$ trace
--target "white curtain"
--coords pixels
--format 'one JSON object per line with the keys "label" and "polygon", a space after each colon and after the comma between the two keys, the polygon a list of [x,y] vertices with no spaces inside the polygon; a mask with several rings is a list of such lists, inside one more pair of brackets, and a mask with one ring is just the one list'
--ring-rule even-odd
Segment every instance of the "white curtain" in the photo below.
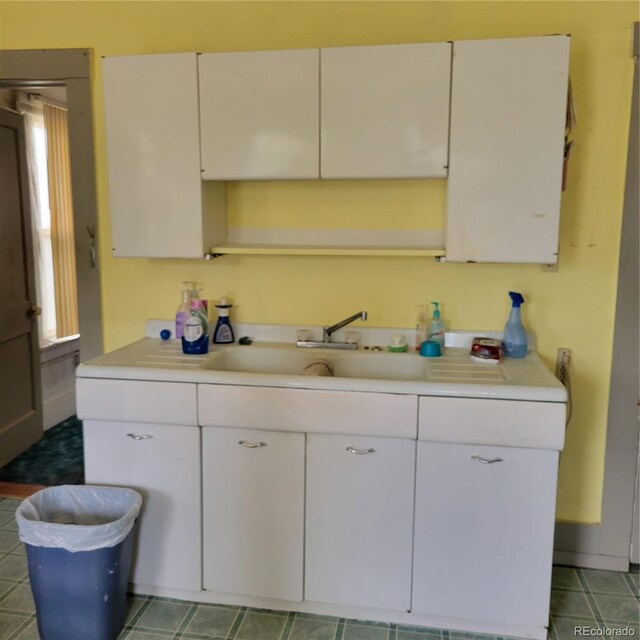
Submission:
{"label": "white curtain", "polygon": [[43,223],[50,228],[50,220],[46,165],[42,165],[42,153],[39,162],[38,145],[42,145],[41,138],[44,134],[43,102],[38,96],[16,91],[16,109],[24,116],[25,124],[31,217],[37,305],[42,309],[42,313],[38,318],[38,327],[41,346],[45,346],[56,340],[55,297],[53,280],[51,246],[50,237],[43,236]]}

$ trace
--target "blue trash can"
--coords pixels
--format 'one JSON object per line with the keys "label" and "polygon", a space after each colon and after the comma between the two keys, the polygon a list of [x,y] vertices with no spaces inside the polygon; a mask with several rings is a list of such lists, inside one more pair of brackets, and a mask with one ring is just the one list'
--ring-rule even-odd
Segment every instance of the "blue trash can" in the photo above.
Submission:
{"label": "blue trash can", "polygon": [[26,547],[30,581],[35,603],[39,634],[42,640],[115,640],[123,628],[126,614],[126,596],[132,556],[134,525],[143,500],[137,492],[126,488],[77,485],[66,485],[42,490],[22,502],[16,513],[20,536]]}

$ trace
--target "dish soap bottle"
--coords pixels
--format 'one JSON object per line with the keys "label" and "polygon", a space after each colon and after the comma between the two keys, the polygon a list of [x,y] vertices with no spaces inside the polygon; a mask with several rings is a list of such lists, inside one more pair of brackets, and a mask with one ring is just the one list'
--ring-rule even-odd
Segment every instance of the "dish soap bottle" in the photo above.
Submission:
{"label": "dish soap bottle", "polygon": [[209,346],[208,329],[208,311],[206,301],[200,299],[198,294],[197,283],[193,283],[193,287],[190,294],[190,312],[185,323],[182,339],[182,349],[184,354],[204,354],[208,353]]}
{"label": "dish soap bottle", "polygon": [[510,291],[509,295],[512,301],[512,306],[509,318],[505,326],[503,343],[504,347],[504,356],[512,358],[524,358],[527,354],[527,335],[521,320],[521,314],[520,307],[524,302],[523,296],[517,292]]}
{"label": "dish soap bottle", "polygon": [[189,285],[192,283],[184,281],[183,283],[185,287],[182,293],[182,300],[180,305],[177,310],[175,317],[175,338],[180,339],[183,337],[184,333],[185,324],[190,314],[190,290]]}
{"label": "dish soap bottle", "polygon": [[444,349],[445,335],[444,328],[444,324],[440,317],[439,302],[431,302],[434,306],[434,310],[427,334],[427,340],[438,342],[442,352]]}
{"label": "dish soap bottle", "polygon": [[424,305],[416,305],[420,310],[417,317],[416,324],[416,329],[415,350],[420,351],[421,346],[423,342],[427,340],[427,321],[425,309]]}
{"label": "dish soap bottle", "polygon": [[227,300],[226,298],[221,298],[218,303],[215,305],[218,310],[218,319],[213,336],[213,342],[217,344],[229,344],[235,341],[234,333],[230,322],[229,313],[232,306]]}

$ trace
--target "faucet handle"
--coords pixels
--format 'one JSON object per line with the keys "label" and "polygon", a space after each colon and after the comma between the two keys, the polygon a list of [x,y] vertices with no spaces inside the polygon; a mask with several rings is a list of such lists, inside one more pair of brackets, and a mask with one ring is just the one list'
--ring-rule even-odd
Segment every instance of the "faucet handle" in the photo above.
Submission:
{"label": "faucet handle", "polygon": [[359,332],[355,331],[347,331],[345,334],[345,342],[349,344],[357,344],[359,341]]}

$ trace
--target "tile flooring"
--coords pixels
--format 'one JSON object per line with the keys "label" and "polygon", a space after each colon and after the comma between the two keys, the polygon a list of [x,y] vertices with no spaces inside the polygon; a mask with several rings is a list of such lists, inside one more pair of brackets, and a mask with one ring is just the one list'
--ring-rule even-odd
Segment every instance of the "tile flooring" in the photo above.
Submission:
{"label": "tile flooring", "polygon": [[[313,615],[262,611],[249,608],[200,604],[155,597],[132,596],[125,628],[119,640],[350,640],[503,640],[492,637],[391,624],[371,623]],[[581,634],[595,639],[619,637],[605,634],[607,629],[630,629],[621,637],[630,640],[640,640],[639,618],[640,614],[638,572],[626,574],[555,566],[553,576],[550,640],[566,640],[581,636],[575,632],[575,627],[588,628]],[[38,640],[35,612],[30,590],[24,549],[18,538],[14,512],[21,500],[0,498],[0,640]]]}

